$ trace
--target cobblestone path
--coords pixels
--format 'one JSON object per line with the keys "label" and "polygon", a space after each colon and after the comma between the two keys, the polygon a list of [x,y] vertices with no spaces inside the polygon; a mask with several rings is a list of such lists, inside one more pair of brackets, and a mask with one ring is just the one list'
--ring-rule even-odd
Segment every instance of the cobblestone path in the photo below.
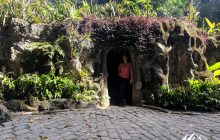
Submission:
{"label": "cobblestone path", "polygon": [[64,139],[75,139],[79,140],[96,139],[106,140],[113,139],[129,139],[133,140],[142,139],[146,140],[150,139],[155,140],[169,140],[182,139],[187,134],[195,133],[203,136],[208,139],[220,139],[220,114],[214,114],[204,113],[193,115],[175,114],[171,114],[140,107],[119,107],[113,106],[106,110],[92,109],[79,109],[54,113],[37,115],[24,115],[16,116],[12,121],[2,124],[5,126],[0,126],[0,140],[9,139],[15,140],[32,139],[30,140],[39,139],[59,140]]}

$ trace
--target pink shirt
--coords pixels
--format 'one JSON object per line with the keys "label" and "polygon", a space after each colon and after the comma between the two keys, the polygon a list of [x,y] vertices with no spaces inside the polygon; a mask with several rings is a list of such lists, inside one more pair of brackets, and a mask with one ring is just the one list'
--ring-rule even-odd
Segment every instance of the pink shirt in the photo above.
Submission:
{"label": "pink shirt", "polygon": [[120,77],[129,79],[130,75],[130,74],[132,71],[132,67],[131,63],[126,63],[128,64],[122,63],[120,63],[119,68],[118,70],[119,74]]}

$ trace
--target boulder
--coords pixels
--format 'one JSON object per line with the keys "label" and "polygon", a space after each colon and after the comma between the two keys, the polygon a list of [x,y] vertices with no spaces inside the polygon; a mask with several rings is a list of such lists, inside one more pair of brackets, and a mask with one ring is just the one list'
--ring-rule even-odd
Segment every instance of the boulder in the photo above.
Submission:
{"label": "boulder", "polygon": [[85,101],[81,100],[80,100],[77,105],[76,108],[87,108],[89,105],[89,103]]}
{"label": "boulder", "polygon": [[30,96],[28,100],[28,103],[31,107],[36,108],[38,109],[41,104],[41,103],[38,99],[38,97],[36,97]]}
{"label": "boulder", "polygon": [[49,101],[48,100],[44,100],[42,101],[41,102],[41,103],[38,109],[39,109],[39,111],[47,110],[51,109],[51,105]]}
{"label": "boulder", "polygon": [[74,109],[78,106],[77,105],[76,101],[72,99],[68,99],[64,105],[64,108],[70,109]]}
{"label": "boulder", "polygon": [[76,108],[77,104],[75,100],[71,99],[52,99],[50,100],[45,100],[41,101],[41,105],[40,103],[39,108],[40,111],[47,110],[53,110],[68,109],[72,109]]}
{"label": "boulder", "polygon": [[25,103],[25,101],[19,100],[9,100],[11,101],[7,101],[5,104],[5,106],[9,109],[16,111],[20,110],[23,103],[24,105]]}
{"label": "boulder", "polygon": [[53,110],[62,109],[68,109],[66,108],[67,106],[67,99],[51,99],[53,100],[49,100],[51,107],[49,108]]}
{"label": "boulder", "polygon": [[0,102],[0,124],[4,122],[9,121],[11,119],[11,115],[7,108],[2,104]]}
{"label": "boulder", "polygon": [[10,100],[11,101],[7,101],[5,104],[6,107],[14,111],[36,111],[39,109],[37,108],[32,107],[28,105],[27,105],[25,101],[21,100]]}

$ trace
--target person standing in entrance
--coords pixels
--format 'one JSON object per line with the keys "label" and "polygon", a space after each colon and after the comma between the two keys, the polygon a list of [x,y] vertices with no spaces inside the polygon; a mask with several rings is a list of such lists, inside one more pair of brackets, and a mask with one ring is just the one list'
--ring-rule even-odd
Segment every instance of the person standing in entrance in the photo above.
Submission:
{"label": "person standing in entrance", "polygon": [[120,93],[120,104],[125,105],[126,103],[126,95],[129,91],[128,90],[129,86],[129,82],[131,84],[133,80],[132,69],[132,64],[128,62],[128,59],[126,55],[123,55],[123,62],[119,64],[118,71],[119,80],[120,84],[120,89],[119,87]]}

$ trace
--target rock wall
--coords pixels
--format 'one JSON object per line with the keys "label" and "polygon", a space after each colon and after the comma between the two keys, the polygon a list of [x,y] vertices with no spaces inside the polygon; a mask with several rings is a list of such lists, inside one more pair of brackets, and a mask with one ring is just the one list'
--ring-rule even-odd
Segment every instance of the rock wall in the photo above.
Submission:
{"label": "rock wall", "polygon": [[[207,72],[206,67],[206,63],[211,64],[220,61],[219,41],[217,39],[211,40],[209,35],[197,28],[192,23],[183,20],[167,19],[157,19],[159,20],[151,19],[140,19],[131,17],[127,19],[120,19],[105,21],[93,21],[93,30],[92,39],[97,50],[96,53],[95,72],[99,72],[104,73],[106,77],[108,77],[108,73],[106,69],[106,56],[110,50],[115,50],[122,53],[125,50],[131,53],[134,72],[133,95],[133,103],[139,103],[142,93],[152,93],[158,85],[169,85],[172,87],[177,87],[190,78],[204,78]],[[136,32],[140,32],[140,35]],[[157,29],[157,24],[159,25]],[[149,39],[142,39],[147,38]]]}
{"label": "rock wall", "polygon": [[[57,54],[50,56],[49,52],[53,52],[56,53],[56,50],[53,49],[54,47],[52,43],[57,39],[59,35],[65,34],[65,31],[62,32],[62,28],[58,26],[49,25],[35,24],[28,23],[20,19],[12,18],[12,20],[6,24],[6,26],[0,28],[0,68],[6,68],[6,72],[14,72],[15,75],[18,75],[22,73],[33,72],[38,72],[42,69],[48,69],[49,63],[50,62],[57,57]],[[43,43],[46,43],[47,47],[43,49]],[[41,66],[35,66],[38,62]],[[50,45],[48,42],[51,42],[51,47]],[[68,54],[68,51],[64,52]],[[42,43],[42,45],[39,44]],[[55,66],[50,66],[53,67]]]}
{"label": "rock wall", "polygon": [[[69,23],[59,23],[48,25],[38,24],[34,24],[28,23],[22,20],[13,18],[10,22],[6,23],[6,26],[0,28],[0,72],[6,73],[13,72],[13,76],[18,76],[25,73],[40,73],[38,74],[48,73],[51,69],[55,70],[55,74],[59,75],[59,71],[61,67],[64,69],[64,72],[73,72],[71,71],[86,69],[90,73],[94,73],[93,60],[94,59],[90,59],[91,49],[93,48],[93,44],[90,38],[82,36],[75,36],[72,38],[65,38],[68,33],[69,29]],[[109,105],[108,92],[105,81],[103,82],[102,77],[98,76],[96,82],[91,75],[86,79],[86,83],[91,83],[95,85],[97,89],[97,93],[100,98],[100,102],[96,104],[103,108],[110,106]],[[73,49],[77,50],[77,54],[71,54],[74,53]]]}
{"label": "rock wall", "polygon": [[[91,28],[91,30],[87,30],[91,36],[86,37],[80,41],[80,46],[75,45],[74,47],[82,47],[78,57],[73,57],[71,53],[72,45],[80,40],[76,37],[70,40],[65,39],[59,44],[64,55],[57,55],[53,49],[54,43],[60,36],[68,34],[68,26],[62,23],[51,25],[31,24],[18,19],[14,19],[4,27],[0,27],[0,67],[8,72],[12,71],[17,75],[28,72],[34,72],[45,73],[40,69],[45,69],[48,71],[53,67],[58,70],[56,63],[63,61],[62,66],[67,70],[75,69],[83,67],[93,73],[93,80],[103,74],[104,78],[103,94],[108,95],[106,84],[108,76],[107,65],[107,55],[110,50],[128,51],[131,55],[134,72],[133,95],[133,102],[138,102],[141,93],[146,90],[152,92],[157,85],[170,85],[176,87],[189,78],[202,77],[201,73],[206,71],[205,63],[212,64],[220,60],[220,49],[219,44],[220,36],[214,38],[210,37],[190,23],[184,20],[166,19],[147,19],[143,17],[136,18],[128,17],[129,18],[112,20],[105,19],[87,20],[83,23],[84,28]],[[49,42],[51,46],[41,49],[39,47],[33,47],[33,43]],[[54,52],[52,56],[46,52]],[[109,104],[107,100],[102,104]],[[38,59],[39,55],[42,59]],[[140,23],[145,23],[140,25]]]}

